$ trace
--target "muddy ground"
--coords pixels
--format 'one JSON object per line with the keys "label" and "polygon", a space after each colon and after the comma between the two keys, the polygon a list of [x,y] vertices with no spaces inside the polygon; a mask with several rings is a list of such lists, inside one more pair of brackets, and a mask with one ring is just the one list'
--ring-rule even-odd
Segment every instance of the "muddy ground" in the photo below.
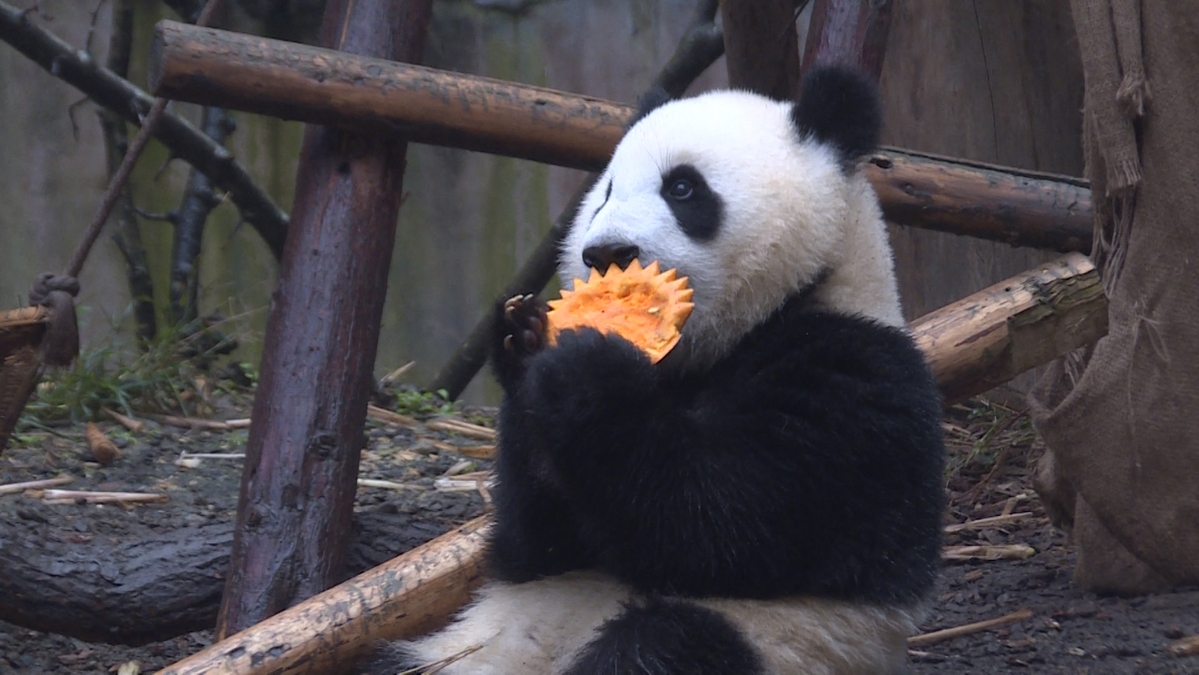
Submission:
{"label": "muddy ground", "polygon": [[[1029,469],[1040,451],[1024,415],[998,406],[977,404],[952,410],[946,424],[951,453],[949,525],[1008,514],[999,525],[946,534],[948,546],[1022,544],[1031,547],[1030,556],[1020,560],[950,562],[946,565],[934,605],[922,628],[931,631],[994,618],[1027,609],[1032,616],[991,630],[913,648],[912,662],[915,673],[1199,673],[1199,657],[1175,658],[1166,647],[1177,638],[1199,634],[1199,589],[1131,599],[1100,597],[1071,588],[1072,552],[1067,536],[1051,527],[1029,482]],[[69,489],[155,491],[169,495],[169,502],[128,508],[78,504],[47,505],[36,493],[0,495],[0,521],[21,522],[47,540],[72,541],[100,535],[114,539],[233,518],[242,464],[238,459],[210,459],[178,464],[181,453],[241,453],[246,431],[188,430],[155,423],[134,434],[114,424],[101,425],[121,448],[121,456],[107,468],[90,461],[79,426],[25,432],[0,458],[0,484],[69,474],[75,478]],[[394,536],[359,555],[354,564],[367,567],[483,512],[486,496],[460,477],[488,466],[474,456],[487,441],[431,429],[424,425],[389,426],[372,423],[361,476],[401,484],[401,488],[360,487],[356,509],[358,518],[388,518]],[[93,643],[0,622],[0,674],[117,673],[152,672],[210,644],[211,633],[200,631],[137,647]],[[456,415],[488,424],[490,410],[470,410]]]}

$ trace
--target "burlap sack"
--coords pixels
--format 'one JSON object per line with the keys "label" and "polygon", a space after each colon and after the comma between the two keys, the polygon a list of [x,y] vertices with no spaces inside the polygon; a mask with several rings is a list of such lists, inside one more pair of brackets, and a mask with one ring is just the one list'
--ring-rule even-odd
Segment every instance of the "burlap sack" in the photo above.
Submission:
{"label": "burlap sack", "polygon": [[1141,593],[1199,581],[1199,2],[1192,0],[1071,0],[1086,75],[1084,134],[1097,218],[1095,258],[1109,295],[1109,334],[1092,348],[1058,361],[1030,395],[1034,420],[1049,449],[1038,475],[1038,489],[1056,523],[1072,529],[1078,552],[1075,580],[1081,587],[1102,592]]}

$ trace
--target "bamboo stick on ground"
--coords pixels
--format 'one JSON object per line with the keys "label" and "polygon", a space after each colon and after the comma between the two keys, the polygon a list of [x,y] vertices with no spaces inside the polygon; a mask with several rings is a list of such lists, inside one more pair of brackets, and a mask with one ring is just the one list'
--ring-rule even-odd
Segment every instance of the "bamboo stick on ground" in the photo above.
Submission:
{"label": "bamboo stick on ground", "polygon": [[92,491],[80,491],[49,489],[42,491],[42,498],[46,504],[67,504],[81,502],[95,504],[118,503],[155,503],[168,501],[168,495],[159,493],[112,492]]}
{"label": "bamboo stick on ground", "polygon": [[54,478],[37,480],[6,484],[0,485],[0,495],[19,493],[29,490],[35,490],[54,487],[72,482],[74,478],[68,475],[65,475]]}
{"label": "bamboo stick on ground", "polygon": [[292,673],[324,673],[334,669],[345,670],[354,659],[371,649],[380,640],[416,636],[434,628],[465,603],[471,591],[481,582],[484,542],[489,520],[484,516],[395,559],[332,588],[165,669],[159,675],[284,675]]}
{"label": "bamboo stick on ground", "polygon": [[942,551],[942,559],[946,561],[958,561],[981,560],[985,561],[1008,560],[1021,560],[1026,559],[1036,554],[1036,550],[1026,544],[1005,544],[1001,545],[987,545],[955,546],[945,547]]}
{"label": "bamboo stick on ground", "polygon": [[937,643],[963,636],[978,633],[1007,624],[1030,619],[1034,613],[1029,609],[1023,609],[1016,612],[997,618],[931,632],[909,638],[907,642],[909,647],[919,647]]}
{"label": "bamboo stick on ground", "polygon": [[962,523],[952,524],[944,527],[943,532],[948,534],[968,530],[972,530],[983,529],[993,527],[1000,527],[1032,516],[1032,512],[1022,512],[996,516],[969,521]]}

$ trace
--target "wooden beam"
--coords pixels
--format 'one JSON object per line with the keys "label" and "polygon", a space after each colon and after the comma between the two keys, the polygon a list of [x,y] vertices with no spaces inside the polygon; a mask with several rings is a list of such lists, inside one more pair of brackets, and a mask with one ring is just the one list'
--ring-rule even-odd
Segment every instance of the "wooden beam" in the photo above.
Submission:
{"label": "wooden beam", "polygon": [[1107,333],[1107,303],[1098,272],[1087,257],[1073,253],[1006,280],[917,319],[910,325],[915,338],[930,364],[947,405],[986,391],[1010,380],[1020,373],[1046,363],[1075,349],[1095,342]]}
{"label": "wooden beam", "polygon": [[175,100],[223,100],[222,107],[334,126],[366,133],[404,136],[411,141],[462,148],[592,170],[604,167],[632,110],[618,103],[476,76],[463,75],[431,68],[219,30],[195,31],[189,25],[164,20],[157,25],[151,51],[151,88]]}
{"label": "wooden beam", "polygon": [[[631,106],[569,93],[235,33],[165,21],[156,27],[151,63],[151,86],[156,94],[180,100],[295,119],[392,137],[398,133],[413,141],[498,154],[588,170],[603,168],[633,112]],[[1085,180],[982,165],[889,149],[872,159],[865,171],[878,191],[886,214],[896,223],[1061,251],[1090,249],[1092,222],[1090,196]]]}

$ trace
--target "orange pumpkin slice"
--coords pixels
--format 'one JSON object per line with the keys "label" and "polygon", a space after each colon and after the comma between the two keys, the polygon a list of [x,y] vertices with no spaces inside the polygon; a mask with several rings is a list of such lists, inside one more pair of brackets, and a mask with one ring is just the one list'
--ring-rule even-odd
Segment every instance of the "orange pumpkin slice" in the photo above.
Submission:
{"label": "orange pumpkin slice", "polygon": [[687,288],[687,277],[678,277],[675,269],[660,273],[657,260],[644,269],[636,258],[623,271],[614,263],[604,275],[593,268],[587,282],[576,278],[573,291],[563,291],[561,299],[549,301],[548,325],[547,330],[549,344],[556,344],[560,330],[591,327],[605,333],[614,333],[631,342],[647,353],[652,363],[658,363],[681,339],[681,328],[695,306],[690,301],[694,290]]}

